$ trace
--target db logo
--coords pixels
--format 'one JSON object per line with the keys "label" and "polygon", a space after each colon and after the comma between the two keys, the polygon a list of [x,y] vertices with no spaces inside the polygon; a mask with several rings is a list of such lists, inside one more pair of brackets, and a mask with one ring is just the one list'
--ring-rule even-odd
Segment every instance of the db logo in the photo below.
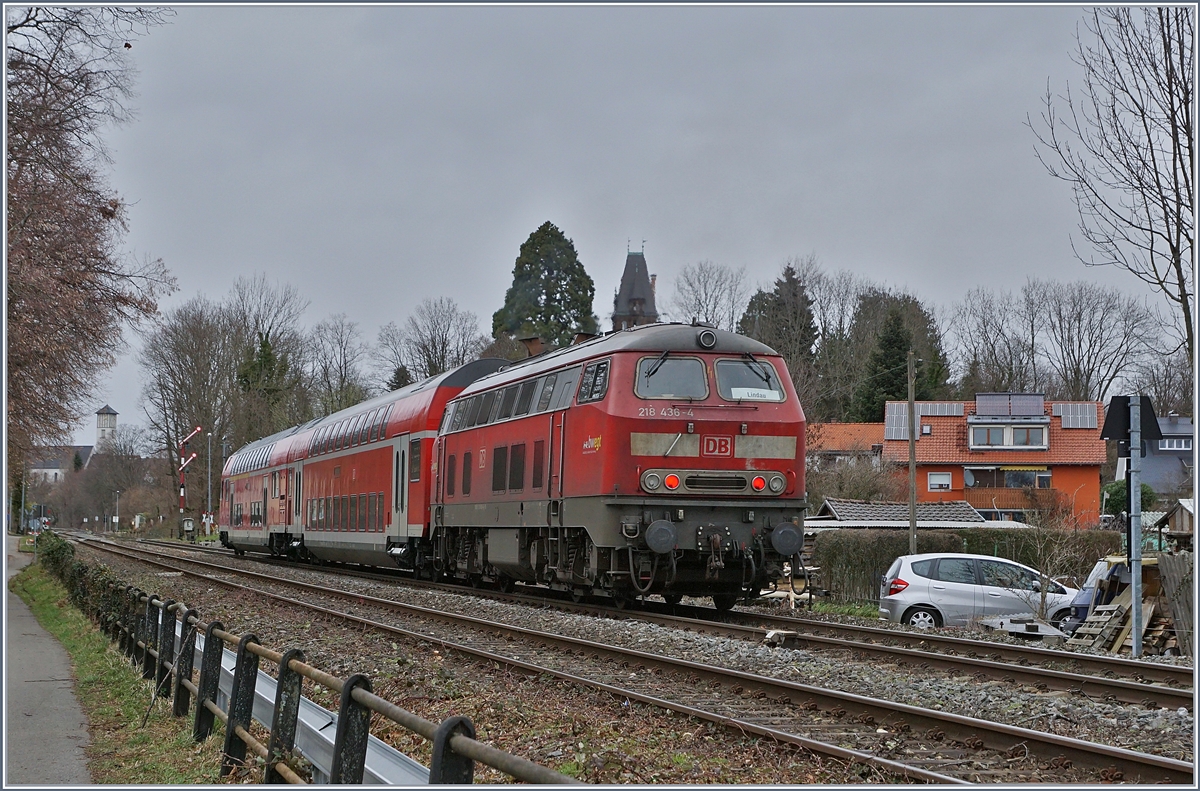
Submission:
{"label": "db logo", "polygon": [[732,455],[732,436],[703,436],[701,456],[728,457]]}

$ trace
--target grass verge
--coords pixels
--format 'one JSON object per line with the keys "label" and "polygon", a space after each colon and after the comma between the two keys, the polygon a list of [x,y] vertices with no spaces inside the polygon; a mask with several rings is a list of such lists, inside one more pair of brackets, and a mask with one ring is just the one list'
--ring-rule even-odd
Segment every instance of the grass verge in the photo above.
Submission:
{"label": "grass verge", "polygon": [[91,743],[87,750],[89,771],[95,783],[134,784],[210,784],[221,782],[218,771],[224,729],[218,721],[214,733],[199,745],[191,740],[192,717],[175,718],[170,715],[170,702],[159,697],[142,727],[153,692],[151,681],[146,681],[80,611],[70,604],[66,590],[38,564],[31,565],[9,581],[9,589],[28,604],[40,624],[64,646],[71,659],[76,681],[75,692],[89,723]]}

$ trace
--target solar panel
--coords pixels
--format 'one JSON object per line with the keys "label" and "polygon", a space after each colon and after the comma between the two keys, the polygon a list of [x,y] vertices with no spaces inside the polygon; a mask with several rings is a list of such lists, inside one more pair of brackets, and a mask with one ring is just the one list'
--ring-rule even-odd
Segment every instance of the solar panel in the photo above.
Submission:
{"label": "solar panel", "polygon": [[907,404],[902,402],[888,402],[885,408],[885,440],[908,440],[908,423]]}
{"label": "solar panel", "polygon": [[1006,416],[1010,414],[1009,407],[1009,393],[976,394],[976,414],[982,416]]}
{"label": "solar panel", "polygon": [[1012,394],[1010,397],[1010,404],[1011,414],[1015,416],[1040,416],[1044,415],[1044,396],[1041,394]]}
{"label": "solar panel", "polygon": [[1061,415],[1062,421],[1062,428],[1067,429],[1081,428],[1086,429],[1095,429],[1098,425],[1098,413],[1095,403],[1058,403],[1053,406],[1054,415]]}

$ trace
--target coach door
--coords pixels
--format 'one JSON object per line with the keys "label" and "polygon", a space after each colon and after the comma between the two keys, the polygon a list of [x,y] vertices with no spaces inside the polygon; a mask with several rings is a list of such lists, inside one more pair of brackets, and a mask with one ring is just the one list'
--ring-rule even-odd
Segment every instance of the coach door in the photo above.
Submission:
{"label": "coach door", "polygon": [[408,533],[408,493],[407,478],[409,435],[405,434],[393,439],[392,509],[391,530],[392,534],[399,537],[407,537]]}
{"label": "coach door", "polygon": [[547,495],[550,499],[548,509],[548,525],[560,527],[563,523],[563,486],[565,458],[564,448],[566,411],[551,412],[551,429],[549,461],[549,478],[547,488]]}

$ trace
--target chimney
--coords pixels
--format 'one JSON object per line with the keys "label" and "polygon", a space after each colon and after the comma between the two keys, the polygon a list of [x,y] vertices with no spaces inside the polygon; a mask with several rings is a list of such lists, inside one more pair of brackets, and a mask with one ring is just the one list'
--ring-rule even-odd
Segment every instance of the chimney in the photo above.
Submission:
{"label": "chimney", "polygon": [[537,336],[526,336],[518,339],[525,347],[530,357],[536,356],[540,354],[544,351],[544,344],[541,338]]}
{"label": "chimney", "polygon": [[1174,424],[1178,423],[1179,414],[1176,411],[1172,410],[1168,412],[1168,419],[1169,423]]}
{"label": "chimney", "polygon": [[652,293],[656,293],[656,274],[650,274],[650,281],[651,285]]}

